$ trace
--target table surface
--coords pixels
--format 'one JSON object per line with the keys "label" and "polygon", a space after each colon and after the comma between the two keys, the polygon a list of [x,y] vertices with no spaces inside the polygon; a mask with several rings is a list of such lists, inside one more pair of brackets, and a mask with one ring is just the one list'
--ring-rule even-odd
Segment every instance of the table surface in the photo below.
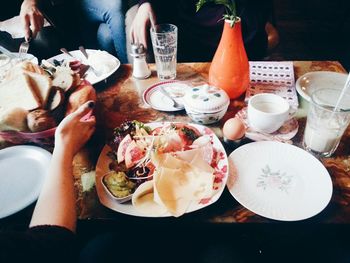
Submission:
{"label": "table surface", "polygon": [[[151,64],[152,76],[144,80],[139,80],[132,78],[132,65],[122,65],[112,80],[106,85],[97,86],[98,100],[96,107],[97,125],[97,130],[92,140],[85,149],[80,152],[74,159],[74,174],[76,181],[76,188],[78,192],[77,206],[79,219],[131,220],[142,220],[142,218],[124,215],[111,210],[100,204],[97,195],[95,188],[87,192],[82,192],[81,175],[86,172],[94,169],[100,152],[107,138],[110,138],[113,129],[126,120],[138,120],[146,123],[153,121],[176,121],[191,122],[184,111],[173,113],[160,112],[145,105],[141,97],[144,90],[148,87],[158,82],[155,70],[155,65]],[[350,221],[350,146],[350,128],[345,133],[337,150],[331,158],[325,158],[321,160],[330,173],[333,183],[333,196],[327,207],[319,214],[305,221],[325,223],[344,223]],[[184,222],[225,223],[265,223],[274,221],[255,214],[238,203],[230,194],[226,188],[220,199],[210,206],[195,212],[187,214],[177,219],[173,218],[161,219],[143,219],[146,220],[180,220]],[[207,81],[210,63],[185,63],[177,65],[177,80],[184,81],[192,85],[199,85]],[[332,61],[294,61],[295,79],[310,71],[325,71],[346,72],[339,62]],[[218,123],[210,126],[218,136],[222,138],[221,129],[225,120],[234,116],[238,110],[245,106],[244,97],[231,101],[228,111],[223,119]],[[302,136],[305,124],[305,112],[306,102],[299,97],[300,109],[298,113],[299,129],[298,133],[293,139],[293,144],[300,146]],[[225,145],[228,155],[233,149]]]}

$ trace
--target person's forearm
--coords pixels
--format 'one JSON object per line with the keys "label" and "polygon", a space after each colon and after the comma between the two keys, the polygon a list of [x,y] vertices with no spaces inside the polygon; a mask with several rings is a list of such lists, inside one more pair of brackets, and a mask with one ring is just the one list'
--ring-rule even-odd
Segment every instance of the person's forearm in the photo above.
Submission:
{"label": "person's forearm", "polygon": [[55,225],[67,228],[74,232],[76,227],[76,215],[74,181],[72,170],[72,164],[73,156],[70,150],[59,147],[55,147],[50,164],[50,169],[49,167],[50,174],[48,174],[34,211],[30,225],[30,227],[41,225]]}

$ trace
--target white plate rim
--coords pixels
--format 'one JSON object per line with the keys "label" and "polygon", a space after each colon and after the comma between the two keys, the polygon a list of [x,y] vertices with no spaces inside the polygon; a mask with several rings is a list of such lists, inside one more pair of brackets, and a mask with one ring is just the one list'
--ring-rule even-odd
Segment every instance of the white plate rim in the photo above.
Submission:
{"label": "white plate rim", "polygon": [[[113,69],[109,72],[100,76],[95,76],[91,69],[88,70],[87,75],[85,79],[91,83],[93,85],[98,83],[104,80],[113,74],[119,68],[121,64],[118,58],[117,58],[106,51],[104,52],[107,52],[111,57],[111,58],[116,60],[117,64]],[[62,53],[49,58],[48,57],[47,61],[52,64],[54,59],[58,60],[67,59],[71,58],[67,55]],[[71,50],[73,51],[69,51],[75,58],[80,59],[84,63],[86,63],[86,59],[83,55],[80,50]],[[87,53],[91,54],[95,52],[99,50],[91,49],[86,49]]]}
{"label": "white plate rim", "polygon": [[[2,158],[9,156],[14,155],[18,157],[22,154],[40,154],[40,160],[44,160],[40,163],[38,158],[35,158],[46,172],[38,176],[38,180],[31,186],[33,191],[30,194],[26,199],[24,203],[20,207],[20,205],[15,206],[11,209],[9,209],[5,212],[0,210],[0,219],[7,217],[16,213],[20,211],[36,201],[39,195],[46,176],[47,170],[48,172],[47,165],[51,159],[51,153],[46,150],[36,146],[28,145],[20,145],[16,146],[13,146],[0,150],[0,163],[2,160]],[[11,176],[8,174],[3,174],[3,176]]]}
{"label": "white plate rim", "polygon": [[152,92],[153,91],[164,85],[173,84],[178,84],[183,85],[189,87],[188,85],[177,80],[171,80],[167,81],[164,81],[156,83],[146,88],[142,95],[143,102],[154,109],[162,111],[169,112],[181,111],[185,109],[185,107],[177,108],[174,107],[170,108],[163,108],[153,104],[150,102],[149,97]]}
{"label": "white plate rim", "polygon": [[[307,219],[320,213],[329,203],[332,197],[333,190],[333,186],[331,178],[327,170],[321,162],[314,156],[297,146],[284,143],[272,141],[260,141],[246,144],[238,148],[229,155],[229,178],[227,182],[227,187],[231,195],[244,207],[258,215],[271,219],[282,221],[298,221]],[[250,158],[252,165],[254,165],[254,155],[260,147],[264,149],[265,157],[271,155],[269,151],[272,147],[276,147],[278,158],[281,159],[287,157],[289,158],[294,155],[286,155],[282,153],[281,149],[285,148],[298,154],[303,157],[301,160],[308,164],[313,163],[313,172],[317,171],[319,172],[318,176],[323,180],[322,183],[327,192],[323,192],[323,198],[318,205],[318,209],[316,210],[310,211],[300,215],[282,215],[272,209],[264,209],[270,205],[271,204],[264,204],[265,208],[258,208],[246,199],[247,194],[251,195],[249,198],[257,194],[251,191],[248,193],[244,193],[245,189],[238,189],[236,181],[238,180],[235,173],[239,173],[235,164],[234,166],[234,159],[240,156],[246,155],[242,158]],[[253,175],[245,173],[244,175],[251,178]],[[313,185],[320,186],[320,181]],[[306,174],[304,179],[311,175],[310,174]],[[287,206],[282,208],[287,212]],[[299,167],[304,165],[298,163]]]}
{"label": "white plate rim", "polygon": [[310,93],[309,95],[307,91],[306,93],[304,86],[302,86],[302,82],[307,78],[311,76],[312,78],[319,76],[325,77],[329,76],[329,78],[333,77],[337,78],[341,78],[344,77],[346,81],[347,75],[348,74],[339,72],[331,71],[312,71],[314,72],[309,72],[304,74],[298,78],[295,85],[296,85],[296,89],[299,95],[307,101],[309,102],[310,100]]}
{"label": "white plate rim", "polygon": [[[29,60],[30,62],[34,62],[33,63],[38,65],[39,62],[37,57],[30,53],[26,53],[26,54],[21,55],[25,57],[24,58],[25,60]],[[17,59],[17,56],[19,60],[19,52],[10,52],[16,56]]]}
{"label": "white plate rim", "polygon": [[[146,215],[139,212],[134,208],[130,202],[126,203],[119,203],[111,198],[111,196],[106,193],[104,188],[102,184],[101,178],[106,172],[108,168],[109,171],[109,163],[105,161],[108,158],[102,158],[102,156],[106,156],[111,149],[108,145],[105,145],[101,152],[96,165],[96,188],[97,194],[101,204],[117,212],[128,215],[140,217],[147,217],[151,218],[162,217],[171,217],[170,213],[158,216],[156,215]],[[198,124],[190,123],[185,123],[198,129],[204,134],[209,134],[207,135],[213,136],[213,145],[220,154],[222,153],[222,158],[220,161],[220,169],[224,171],[223,173],[224,175],[219,189],[215,190],[215,194],[211,198],[209,202],[201,204],[191,204],[189,208],[186,212],[187,213],[193,212],[206,207],[213,204],[219,199],[222,194],[224,190],[229,176],[228,169],[228,158],[226,154],[225,150],[219,139],[211,129],[207,127]],[[171,123],[181,123],[179,122],[153,122],[149,123],[144,124],[153,128],[154,128]]]}

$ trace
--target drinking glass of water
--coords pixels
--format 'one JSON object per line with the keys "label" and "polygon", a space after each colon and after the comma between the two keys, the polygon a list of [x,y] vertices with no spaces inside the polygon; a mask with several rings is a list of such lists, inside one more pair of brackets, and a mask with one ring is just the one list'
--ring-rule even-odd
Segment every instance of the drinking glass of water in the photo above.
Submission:
{"label": "drinking glass of water", "polygon": [[[328,157],[332,155],[338,146],[342,136],[350,122],[350,94],[349,93],[342,94],[342,90],[327,88],[315,90],[312,94],[309,108],[305,130],[303,143],[305,149],[320,157]],[[341,102],[339,100],[340,96],[342,96]]]}
{"label": "drinking glass of water", "polygon": [[150,32],[152,43],[155,59],[157,70],[157,75],[160,80],[167,80],[176,79],[177,48],[177,40],[178,30],[176,26],[171,24],[159,24],[151,28]]}

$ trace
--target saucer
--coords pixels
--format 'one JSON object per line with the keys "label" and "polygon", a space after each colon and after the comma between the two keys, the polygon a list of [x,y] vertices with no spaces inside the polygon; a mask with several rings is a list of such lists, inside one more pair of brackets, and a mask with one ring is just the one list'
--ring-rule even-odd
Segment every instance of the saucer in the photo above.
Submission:
{"label": "saucer", "polygon": [[[157,110],[170,112],[184,110],[183,97],[186,91],[189,87],[188,85],[178,81],[166,81],[164,82],[160,82],[151,86],[144,91],[143,96],[143,101],[152,108]],[[179,106],[175,107],[174,100]]]}
{"label": "saucer", "polygon": [[246,137],[254,141],[277,141],[291,143],[290,140],[297,134],[299,126],[298,121],[294,118],[292,118],[288,120],[283,124],[281,128],[274,132],[269,134],[269,133],[258,132],[251,127],[250,126],[247,116],[247,107],[246,107],[237,112],[236,116],[240,118],[243,122],[246,128],[246,130],[245,137]]}

